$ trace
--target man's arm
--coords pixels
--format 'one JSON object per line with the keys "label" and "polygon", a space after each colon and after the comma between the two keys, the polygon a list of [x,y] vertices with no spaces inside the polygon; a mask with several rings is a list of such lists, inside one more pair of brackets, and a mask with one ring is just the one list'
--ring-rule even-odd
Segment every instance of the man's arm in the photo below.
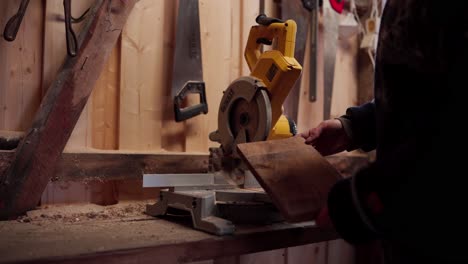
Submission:
{"label": "man's arm", "polygon": [[338,118],[341,122],[346,133],[351,140],[351,146],[347,148],[348,152],[359,148],[365,151],[369,151],[375,149],[376,145],[376,129],[375,106],[374,100],[371,101],[360,106],[352,107],[348,108],[345,115]]}

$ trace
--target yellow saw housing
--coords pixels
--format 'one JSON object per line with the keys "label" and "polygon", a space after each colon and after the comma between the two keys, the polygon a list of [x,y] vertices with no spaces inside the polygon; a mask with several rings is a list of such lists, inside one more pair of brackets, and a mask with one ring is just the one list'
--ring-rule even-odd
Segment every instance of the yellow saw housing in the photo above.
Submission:
{"label": "yellow saw housing", "polygon": [[[284,138],[293,136],[291,129],[291,123],[283,114],[283,110],[282,106],[287,96],[302,72],[302,67],[294,57],[296,32],[297,32],[297,23],[293,20],[282,21],[274,18],[268,18],[263,15],[257,17],[258,25],[252,26],[250,32],[244,55],[251,72],[250,76],[259,79],[264,83],[269,95],[272,112],[272,122],[273,126],[267,140]],[[274,49],[266,51],[262,51],[263,45],[271,45],[276,44]]]}

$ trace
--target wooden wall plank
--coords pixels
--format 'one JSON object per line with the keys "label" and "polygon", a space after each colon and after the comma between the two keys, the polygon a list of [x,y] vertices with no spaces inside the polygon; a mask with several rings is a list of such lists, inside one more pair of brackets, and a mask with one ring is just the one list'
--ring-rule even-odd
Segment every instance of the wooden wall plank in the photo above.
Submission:
{"label": "wooden wall plank", "polygon": [[[89,104],[90,114],[90,124],[89,124],[91,140],[91,147],[96,149],[117,150],[119,146],[118,130],[119,128],[119,115],[120,79],[120,66],[121,44],[121,38],[119,38],[93,90]],[[114,204],[118,202],[119,187],[125,188],[125,185],[121,185],[114,181],[96,181],[87,184],[90,190],[90,202],[101,205],[107,205]],[[135,186],[129,183],[128,187],[136,190]]]}
{"label": "wooden wall plank", "polygon": [[[24,17],[18,32],[16,38],[13,42],[9,42],[3,39],[3,34],[0,40],[0,60],[2,63],[0,67],[0,130],[24,131],[28,129],[31,124],[41,99],[42,52],[43,46],[42,40],[43,36],[43,15],[44,7],[41,1],[31,1],[27,13]],[[13,1],[0,1],[0,29],[2,34],[6,23],[17,11],[21,1],[15,0]]]}
{"label": "wooden wall plank", "polygon": [[165,40],[168,36],[164,35],[164,25],[165,7],[170,1],[141,0],[136,4],[124,28],[122,35],[121,74],[119,141],[119,149],[142,150],[161,150],[161,135],[162,125],[161,121],[164,102],[164,92],[167,77],[168,67],[164,62],[164,54],[168,52],[165,47]]}
{"label": "wooden wall plank", "polygon": [[91,147],[99,149],[116,150],[119,148],[119,121],[118,117],[119,111],[120,85],[120,41],[120,37],[110,56],[94,88],[91,96],[92,98],[90,106],[91,110],[91,125],[92,131],[91,138],[92,142]]}
{"label": "wooden wall plank", "polygon": [[240,35],[241,38],[242,56],[241,72],[242,76],[250,75],[250,70],[244,57],[244,51],[248,38],[251,27],[256,24],[255,18],[259,15],[260,0],[241,0],[241,21],[242,25]]}
{"label": "wooden wall plank", "polygon": [[[358,105],[358,62],[357,58],[359,47],[357,34],[352,36],[346,36],[344,32],[340,29],[339,33],[335,69],[335,75],[333,87],[331,110],[331,119],[345,114],[347,107]],[[340,17],[343,21],[344,15]]]}
{"label": "wooden wall plank", "polygon": [[[232,43],[236,40],[231,38],[231,23],[232,19],[231,14],[230,2],[226,1],[210,0],[200,0],[200,15],[202,23],[201,26],[204,78],[206,83],[208,94],[207,100],[208,100],[209,111],[207,115],[203,117],[207,120],[207,127],[205,135],[200,135],[201,137],[208,138],[208,134],[218,128],[217,119],[218,121],[218,109],[224,90],[228,87],[232,80],[231,66],[232,60],[237,60],[237,57],[232,57]],[[219,146],[218,143],[209,141],[207,146]],[[233,7],[236,1],[233,1]]]}

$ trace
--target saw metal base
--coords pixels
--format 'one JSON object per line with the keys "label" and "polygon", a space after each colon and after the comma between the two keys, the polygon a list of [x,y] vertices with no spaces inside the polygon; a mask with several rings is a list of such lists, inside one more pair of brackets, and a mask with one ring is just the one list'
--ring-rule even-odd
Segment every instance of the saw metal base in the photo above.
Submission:
{"label": "saw metal base", "polygon": [[235,229],[235,224],[265,224],[279,222],[283,220],[279,212],[271,202],[267,194],[262,191],[250,190],[237,188],[225,189],[212,186],[213,189],[208,188],[204,189],[199,188],[192,190],[162,190],[160,194],[160,198],[154,205],[147,205],[146,210],[146,214],[153,216],[165,216],[171,207],[188,212],[191,218],[193,228],[217,235],[228,235],[234,233]]}

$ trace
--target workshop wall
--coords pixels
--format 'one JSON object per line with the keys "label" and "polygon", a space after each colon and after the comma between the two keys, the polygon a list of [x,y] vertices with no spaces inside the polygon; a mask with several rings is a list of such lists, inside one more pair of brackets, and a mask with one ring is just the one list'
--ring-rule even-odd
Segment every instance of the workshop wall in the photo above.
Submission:
{"label": "workshop wall", "polygon": [[[177,1],[167,0],[140,0],[133,10],[121,35],[66,146],[65,152],[78,151],[92,152],[97,149],[142,152],[198,152],[207,153],[209,147],[218,145],[209,141],[208,134],[217,128],[218,106],[223,93],[233,79],[250,73],[242,55],[250,28],[254,24],[259,8],[259,0],[200,0],[201,37],[204,80],[206,84],[209,113],[180,123],[174,121],[170,92],[175,34],[175,21],[177,10]],[[28,10],[14,42],[0,41],[0,131],[26,131],[30,126],[43,95],[54,79],[66,56],[66,45],[62,0],[30,1]],[[42,198],[42,203],[94,202],[100,204],[111,204],[123,199],[154,198],[158,190],[143,191],[139,181],[124,182],[68,183],[50,183]],[[341,241],[330,242],[236,257],[208,263],[352,263],[352,248]],[[341,115],[347,107],[358,103],[358,80],[357,57],[359,46],[357,36],[345,37],[341,34],[337,54],[332,105],[332,118]],[[323,30],[320,26],[318,100],[312,103],[308,101],[308,60],[303,64],[304,70],[301,80],[301,89],[297,124],[300,131],[313,127],[323,120]],[[16,13],[20,0],[0,1],[0,25],[5,25],[6,20]],[[92,0],[72,1],[72,14],[79,17],[91,4]],[[279,16],[280,6],[273,0],[265,0],[266,12],[268,16]],[[80,23],[72,25],[78,35]],[[310,51],[306,48],[306,59]]]}

